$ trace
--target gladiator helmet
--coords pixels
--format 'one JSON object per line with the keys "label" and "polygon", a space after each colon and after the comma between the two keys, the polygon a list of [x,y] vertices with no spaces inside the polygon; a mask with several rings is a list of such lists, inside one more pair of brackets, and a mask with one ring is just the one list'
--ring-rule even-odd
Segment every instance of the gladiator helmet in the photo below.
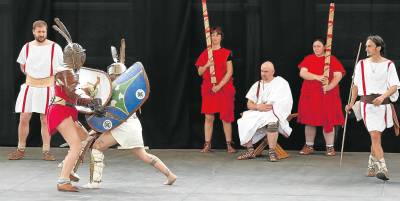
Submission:
{"label": "gladiator helmet", "polygon": [[73,43],[72,38],[65,25],[61,22],[59,18],[55,18],[54,20],[56,24],[51,27],[61,34],[66,40],[68,44],[65,46],[63,52],[64,62],[67,67],[75,70],[79,70],[83,65],[86,59],[85,49],[83,49],[83,47],[77,43]]}
{"label": "gladiator helmet", "polygon": [[127,68],[126,67],[124,63],[125,63],[125,50],[126,44],[125,46],[125,41],[122,37],[121,41],[120,52],[119,58],[116,48],[117,47],[111,46],[111,53],[114,63],[113,63],[107,67],[107,71],[109,75],[119,75],[126,71]]}

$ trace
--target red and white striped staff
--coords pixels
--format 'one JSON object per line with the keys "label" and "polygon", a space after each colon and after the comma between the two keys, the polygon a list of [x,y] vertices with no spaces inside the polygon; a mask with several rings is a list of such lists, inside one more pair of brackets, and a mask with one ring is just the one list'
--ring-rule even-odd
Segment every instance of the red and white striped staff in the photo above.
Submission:
{"label": "red and white striped staff", "polygon": [[335,5],[334,3],[330,3],[329,9],[329,13],[327,30],[327,34],[325,52],[325,59],[324,72],[323,74],[325,78],[326,76],[326,83],[323,84],[326,85],[328,84],[329,73],[331,53],[332,44],[333,34],[333,28]]}
{"label": "red and white striped staff", "polygon": [[[211,42],[211,36],[209,23],[208,12],[207,7],[206,0],[202,0],[202,8],[203,12],[204,24],[206,40],[208,55],[208,59],[211,61],[213,61],[213,56]],[[211,82],[214,86],[217,82],[215,74],[214,64],[209,67],[209,69],[211,77]]]}

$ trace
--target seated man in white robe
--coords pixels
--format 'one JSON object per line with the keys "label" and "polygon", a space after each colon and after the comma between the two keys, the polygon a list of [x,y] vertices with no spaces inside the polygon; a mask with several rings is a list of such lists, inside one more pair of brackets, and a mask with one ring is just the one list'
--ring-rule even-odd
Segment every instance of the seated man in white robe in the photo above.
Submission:
{"label": "seated man in white robe", "polygon": [[275,70],[272,62],[268,61],[261,64],[261,80],[253,84],[246,96],[248,100],[247,107],[249,110],[244,112],[242,118],[238,119],[238,128],[241,145],[248,149],[245,153],[238,157],[239,160],[255,158],[253,145],[263,138],[267,135],[269,149],[268,153],[270,162],[279,161],[275,149],[277,144],[278,132],[288,138],[292,130],[289,125],[287,118],[290,115],[293,103],[291,91],[288,82],[280,76],[274,77]]}

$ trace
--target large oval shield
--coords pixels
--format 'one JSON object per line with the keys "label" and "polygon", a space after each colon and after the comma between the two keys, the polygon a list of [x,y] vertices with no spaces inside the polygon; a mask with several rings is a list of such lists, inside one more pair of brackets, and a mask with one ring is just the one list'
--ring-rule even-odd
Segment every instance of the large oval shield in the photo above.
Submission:
{"label": "large oval shield", "polygon": [[[106,72],[99,70],[85,67],[81,67],[79,71],[79,84],[77,87],[76,93],[83,98],[99,98],[102,100],[102,104],[104,107],[108,103],[111,98],[112,92],[112,84],[111,80],[109,76]],[[79,112],[87,114],[91,114],[94,112],[89,108],[81,106],[75,106]]]}
{"label": "large oval shield", "polygon": [[113,81],[112,86],[112,96],[110,100],[105,108],[106,111],[105,116],[86,115],[86,119],[89,126],[94,130],[101,133],[112,130],[112,129],[117,127],[137,111],[140,107],[147,99],[149,95],[150,91],[150,87],[148,79],[145,70],[141,62],[136,62],[115,80]]}

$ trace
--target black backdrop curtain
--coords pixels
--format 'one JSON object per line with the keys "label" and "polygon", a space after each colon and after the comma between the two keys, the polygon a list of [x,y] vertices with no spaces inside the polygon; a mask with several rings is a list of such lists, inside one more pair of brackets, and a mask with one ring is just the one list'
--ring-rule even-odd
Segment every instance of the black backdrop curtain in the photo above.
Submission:
{"label": "black backdrop curtain", "polygon": [[[98,0],[38,0],[34,1],[24,0],[17,1],[7,0],[0,0],[0,20],[2,27],[0,34],[1,95],[0,104],[3,108],[0,118],[0,146],[15,146],[17,142],[18,115],[13,112],[20,85],[25,81],[15,61],[22,46],[26,41],[32,40],[31,27],[33,21],[37,19],[45,19],[51,26],[53,17],[59,17],[66,24],[72,35],[73,39],[87,49],[87,60],[85,66],[104,70],[112,61],[109,51],[111,45],[118,45],[122,36],[127,41],[127,66],[139,60],[144,64],[151,84],[151,96],[142,109],[141,119],[145,144],[153,148],[201,148],[203,141],[203,124],[204,118],[200,113],[201,98],[200,93],[201,78],[197,74],[194,64],[197,57],[205,47],[205,43],[200,0],[174,0],[170,1],[156,0],[118,0],[114,1]],[[237,90],[235,104],[236,120],[245,109],[245,95],[252,83],[259,79],[259,65],[267,59],[275,63],[277,74],[287,79],[291,85],[294,101],[293,112],[297,111],[297,104],[302,80],[298,76],[297,65],[304,56],[312,52],[311,44],[314,37],[320,36],[325,37],[329,1],[321,0],[279,0],[208,0],[210,22],[212,26],[221,25],[225,34],[223,45],[234,52],[234,83]],[[347,70],[347,74],[341,83],[341,96],[344,104],[347,100],[356,51],[359,42],[363,42],[368,35],[374,33],[381,35],[387,43],[387,57],[399,65],[400,40],[397,35],[400,18],[400,2],[384,0],[336,0],[333,52],[342,62]],[[354,118],[350,118],[345,147],[349,151],[369,151],[369,137],[362,123],[355,123]],[[300,149],[304,142],[304,127],[292,121],[293,133],[289,139],[280,138],[279,142],[287,149]],[[41,146],[39,117],[34,114],[31,124],[31,129],[28,146]],[[389,129],[384,135],[383,142],[386,151],[399,152],[398,140]],[[216,121],[214,127],[213,147],[225,148],[221,122]],[[49,38],[64,46],[65,40],[49,28]],[[239,144],[236,123],[233,123],[233,133],[235,144]],[[52,140],[52,145],[57,146],[63,142],[60,136],[56,135]],[[320,132],[316,141],[319,146],[324,146]],[[361,57],[365,57],[363,51]]]}

